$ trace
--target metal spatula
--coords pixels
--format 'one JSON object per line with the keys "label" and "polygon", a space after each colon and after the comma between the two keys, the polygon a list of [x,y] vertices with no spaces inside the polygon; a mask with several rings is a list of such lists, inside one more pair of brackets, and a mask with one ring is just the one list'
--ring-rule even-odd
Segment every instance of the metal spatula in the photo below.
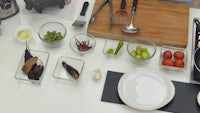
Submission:
{"label": "metal spatula", "polygon": [[73,26],[79,27],[83,27],[85,25],[86,21],[86,19],[85,14],[87,9],[89,5],[90,4],[86,1],[87,2],[84,2],[82,9],[79,16],[74,22],[72,25]]}

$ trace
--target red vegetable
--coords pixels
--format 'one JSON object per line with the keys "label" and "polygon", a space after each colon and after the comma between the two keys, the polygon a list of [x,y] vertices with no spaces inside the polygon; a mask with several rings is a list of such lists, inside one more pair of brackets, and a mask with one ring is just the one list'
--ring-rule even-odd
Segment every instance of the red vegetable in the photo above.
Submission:
{"label": "red vegetable", "polygon": [[174,66],[174,63],[172,59],[163,59],[162,61],[162,65],[169,66]]}
{"label": "red vegetable", "polygon": [[181,59],[175,59],[174,64],[175,67],[178,67],[183,68],[184,66],[184,61]]}
{"label": "red vegetable", "polygon": [[172,57],[172,52],[168,50],[166,50],[163,54],[163,58],[167,58],[171,59]]}
{"label": "red vegetable", "polygon": [[184,53],[181,51],[175,51],[177,52],[173,52],[175,53],[173,54],[176,59],[183,59],[184,57]]}
{"label": "red vegetable", "polygon": [[76,40],[76,44],[79,51],[87,51],[93,47],[91,45],[90,47],[89,41],[79,41],[78,39],[74,39]]}

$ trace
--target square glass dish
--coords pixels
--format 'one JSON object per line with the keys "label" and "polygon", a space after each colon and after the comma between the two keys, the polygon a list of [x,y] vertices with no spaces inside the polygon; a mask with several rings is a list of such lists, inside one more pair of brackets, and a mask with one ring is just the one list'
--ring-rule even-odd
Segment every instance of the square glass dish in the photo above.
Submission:
{"label": "square glass dish", "polygon": [[49,53],[47,52],[34,50],[30,50],[30,54],[34,57],[36,57],[37,55],[38,59],[36,63],[37,64],[43,66],[43,70],[41,76],[40,75],[39,80],[29,79],[27,74],[25,74],[22,70],[23,67],[25,63],[25,57],[24,59],[25,53],[25,51],[23,54],[19,63],[15,76],[16,79],[24,81],[29,81],[33,83],[41,83],[42,80],[44,75],[44,71],[45,71],[49,56]]}
{"label": "square glass dish", "polygon": [[104,54],[108,56],[118,56],[122,54],[124,46],[124,42],[123,41],[113,40],[106,40],[104,45],[103,52],[102,50],[103,54]]}
{"label": "square glass dish", "polygon": [[159,64],[161,68],[172,70],[184,70],[187,64],[187,54],[186,49],[182,48],[175,47],[163,46],[162,45],[160,52],[160,59]]}
{"label": "square glass dish", "polygon": [[[60,80],[72,81],[76,81],[80,79],[82,71],[83,71],[84,63],[84,61],[79,59],[67,57],[60,57],[58,60],[56,65],[54,71],[53,77]],[[73,75],[70,74],[63,65],[63,63],[62,65],[63,61],[68,65],[75,69],[79,74],[78,78],[76,80],[73,76]]]}

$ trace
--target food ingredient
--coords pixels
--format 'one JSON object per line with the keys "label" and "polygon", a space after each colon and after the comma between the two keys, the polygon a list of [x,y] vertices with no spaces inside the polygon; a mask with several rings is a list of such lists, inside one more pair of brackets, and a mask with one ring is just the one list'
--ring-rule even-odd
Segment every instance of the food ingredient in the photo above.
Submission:
{"label": "food ingredient", "polygon": [[169,66],[174,66],[174,61],[171,59],[167,58],[162,60],[162,65]]}
{"label": "food ingredient", "polygon": [[174,52],[173,56],[177,59],[183,59],[184,57],[184,53],[181,51],[178,51]]}
{"label": "food ingredient", "polygon": [[107,50],[106,53],[107,54],[113,55],[112,54],[114,53],[114,49],[112,48],[111,48]]}
{"label": "food ingredient", "polygon": [[178,67],[183,68],[184,67],[184,63],[183,59],[175,59],[174,64],[175,67]]}
{"label": "food ingredient", "polygon": [[117,55],[119,51],[124,44],[124,41],[119,41],[116,49],[114,53],[114,55]]}
{"label": "food ingredient", "polygon": [[75,42],[79,51],[87,51],[91,49],[92,47],[92,46],[89,41],[90,40],[84,41],[80,41],[77,39],[75,39]]}
{"label": "food ingredient", "polygon": [[162,65],[169,66],[178,67],[179,68],[183,68],[185,64],[184,60],[184,56],[185,56],[184,52],[178,50],[173,53],[169,50],[167,50],[163,52],[162,57],[163,58],[162,61]]}
{"label": "food ingredient", "polygon": [[95,69],[93,73],[92,79],[93,78],[95,80],[99,80],[101,78],[102,74],[100,70],[101,69]]}
{"label": "food ingredient", "polygon": [[69,65],[64,61],[62,61],[62,64],[63,66],[66,70],[75,80],[78,79],[80,74],[79,73],[75,68],[70,65]]}
{"label": "food ingredient", "polygon": [[22,40],[28,40],[31,36],[32,32],[31,34],[31,30],[27,29],[23,29],[18,32],[17,33],[17,37]]}
{"label": "food ingredient", "polygon": [[45,34],[43,39],[48,42],[52,42],[62,39],[63,37],[61,33],[62,32],[52,31],[47,31],[47,33]]}
{"label": "food ingredient", "polygon": [[28,78],[34,80],[39,80],[40,77],[43,71],[44,67],[42,65],[38,65],[36,63],[28,74]]}
{"label": "food ingredient", "polygon": [[40,78],[43,71],[43,67],[44,69],[43,65],[39,65],[36,63],[38,59],[38,58],[37,56],[33,57],[28,49],[28,45],[25,50],[25,56],[24,54],[25,63],[22,68],[22,71],[27,75],[29,79],[35,80],[39,80],[39,78]]}
{"label": "food ingredient", "polygon": [[131,56],[135,57],[133,58],[142,59],[146,59],[150,57],[150,54],[147,48],[143,48],[141,45],[137,45],[135,49],[131,50],[130,55],[131,53]]}
{"label": "food ingredient", "polygon": [[22,68],[22,71],[26,74],[28,74],[32,68],[33,66],[34,65],[35,65],[38,59],[38,57],[32,57],[28,59],[25,63]]}
{"label": "food ingredient", "polygon": [[163,57],[164,59],[168,58],[171,59],[172,57],[172,52],[170,50],[166,50],[165,52],[164,50]]}

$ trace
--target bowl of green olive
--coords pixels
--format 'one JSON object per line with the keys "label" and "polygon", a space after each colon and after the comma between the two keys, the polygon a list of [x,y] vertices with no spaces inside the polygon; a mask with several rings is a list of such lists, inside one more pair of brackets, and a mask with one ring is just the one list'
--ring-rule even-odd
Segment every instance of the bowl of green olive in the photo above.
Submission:
{"label": "bowl of green olive", "polygon": [[41,26],[39,29],[38,35],[41,40],[43,41],[46,46],[51,47],[56,47],[62,44],[64,38],[65,38],[67,31],[66,27],[61,23],[57,22],[48,22],[42,25]]}
{"label": "bowl of green olive", "polygon": [[139,37],[141,38],[134,38],[128,42],[127,46],[127,50],[129,54],[135,63],[145,63],[149,61],[151,59],[152,59],[156,52],[156,47],[155,43],[151,40],[147,38]]}

